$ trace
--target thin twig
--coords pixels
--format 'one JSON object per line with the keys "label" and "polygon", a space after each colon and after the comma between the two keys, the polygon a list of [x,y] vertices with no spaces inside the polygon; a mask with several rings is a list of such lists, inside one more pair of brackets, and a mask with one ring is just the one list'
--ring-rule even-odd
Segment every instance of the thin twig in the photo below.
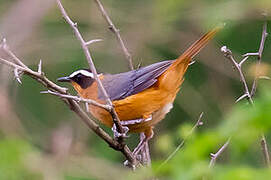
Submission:
{"label": "thin twig", "polygon": [[[258,74],[260,64],[262,60],[262,55],[266,38],[268,34],[267,33],[267,22],[265,22],[263,26],[262,35],[260,45],[258,52],[254,53],[247,53],[243,55],[244,59],[238,64],[235,60],[233,56],[231,51],[225,46],[222,47],[221,50],[224,54],[224,56],[231,60],[231,61],[239,73],[240,77],[244,87],[244,95],[243,95],[239,98],[238,98],[236,102],[237,102],[246,97],[249,103],[253,106],[254,104],[252,98],[255,94],[256,92],[258,79],[261,77]],[[250,57],[248,56],[257,56],[258,58],[257,57],[256,75],[254,79],[251,91],[249,92],[246,80],[245,79],[244,75],[241,68],[242,64]],[[268,167],[269,165],[270,167],[270,158],[268,149],[265,136],[262,133],[261,142],[262,152],[264,156],[265,161]]]}
{"label": "thin twig", "polygon": [[209,168],[213,167],[217,159],[220,155],[227,147],[229,145],[230,139],[230,137],[226,142],[215,154],[211,153],[211,160],[209,164]]}
{"label": "thin twig", "polygon": [[[84,52],[90,68],[93,74],[94,74],[94,78],[97,82],[104,96],[107,103],[107,104],[111,106],[111,110],[108,112],[111,114],[113,121],[116,126],[117,131],[121,134],[125,133],[124,132],[123,128],[120,123],[120,121],[116,112],[114,108],[113,109],[113,104],[110,99],[97,74],[96,68],[95,67],[93,61],[86,43],[77,27],[77,23],[74,23],[70,18],[62,5],[60,0],[57,0],[57,3],[59,8],[61,12],[63,17],[73,30],[78,40],[80,41],[81,45],[82,48]],[[119,137],[118,139],[121,144],[125,143],[123,137]]]}
{"label": "thin twig", "polygon": [[[265,22],[263,26],[262,35],[259,49],[257,53],[256,53],[258,57],[257,58],[258,62],[257,60],[256,71],[256,75],[254,79],[251,91],[251,97],[255,95],[257,88],[258,81],[259,77],[258,75],[259,67],[261,63],[262,59],[262,55],[264,47],[264,45],[267,35],[268,35],[267,30],[267,22]],[[267,166],[270,166],[270,158],[266,141],[264,134],[262,134],[261,141],[261,145],[264,158]]]}
{"label": "thin twig", "polygon": [[166,164],[169,160],[173,158],[175,154],[179,151],[182,146],[183,148],[183,146],[185,142],[192,134],[197,127],[203,125],[203,123],[202,118],[204,113],[202,111],[196,123],[189,132],[183,139],[179,145],[177,147],[168,157],[158,168],[159,169]]}
{"label": "thin twig", "polygon": [[116,28],[116,27],[113,23],[108,14],[104,8],[101,2],[99,1],[101,0],[95,0],[95,1],[99,8],[104,18],[108,24],[109,25],[109,29],[116,35],[116,37],[120,44],[124,54],[128,62],[129,66],[129,67],[132,71],[134,68],[133,69],[132,57],[125,45],[123,40],[122,39],[120,34],[120,30]]}
{"label": "thin twig", "polygon": [[10,51],[9,47],[7,45],[7,41],[4,37],[1,43],[1,47],[11,58],[12,56],[12,58],[15,62],[17,64],[25,68],[29,68],[21,61],[20,60],[12,51]]}
{"label": "thin twig", "polygon": [[229,59],[238,72],[242,83],[243,84],[244,94],[246,94],[246,97],[248,101],[252,106],[253,102],[253,101],[250,94],[246,80],[242,71],[241,67],[234,58],[232,53],[230,49],[229,49],[225,46],[224,45],[221,49],[221,50],[225,57]]}
{"label": "thin twig", "polygon": [[[120,34],[120,30],[115,26],[108,14],[100,0],[95,0],[96,3],[99,9],[107,23],[111,32],[113,32],[116,36],[117,39],[120,44],[122,50],[125,56],[129,66],[130,70],[132,70],[134,69],[133,64],[132,57],[129,51],[125,45],[125,44]],[[151,160],[150,158],[148,142],[147,142],[145,146],[142,148],[141,152],[142,157],[146,157],[147,165],[149,165]],[[138,67],[139,69],[139,66]]]}
{"label": "thin twig", "polygon": [[261,139],[261,143],[262,151],[264,156],[265,162],[268,167],[270,167],[270,158],[268,149],[266,139],[264,135],[265,134],[262,134]]}
{"label": "thin twig", "polygon": [[256,69],[256,75],[254,79],[251,91],[251,96],[254,96],[256,92],[258,79],[258,73],[259,67],[261,63],[262,59],[262,55],[264,47],[264,45],[267,35],[268,35],[267,30],[267,22],[265,22],[263,26],[263,28],[261,40],[259,49],[257,53],[257,61],[258,59]]}
{"label": "thin twig", "polygon": [[85,45],[89,46],[89,45],[94,43],[104,41],[101,39],[95,39],[91,40],[87,42],[85,42]]}
{"label": "thin twig", "polygon": [[46,94],[50,94],[64,98],[69,99],[75,100],[75,101],[79,102],[83,102],[89,104],[96,105],[94,106],[100,107],[108,111],[110,111],[111,107],[108,105],[101,104],[93,100],[89,99],[85,99],[77,96],[67,95],[68,94],[63,94],[49,90],[45,91],[43,91],[40,93]]}

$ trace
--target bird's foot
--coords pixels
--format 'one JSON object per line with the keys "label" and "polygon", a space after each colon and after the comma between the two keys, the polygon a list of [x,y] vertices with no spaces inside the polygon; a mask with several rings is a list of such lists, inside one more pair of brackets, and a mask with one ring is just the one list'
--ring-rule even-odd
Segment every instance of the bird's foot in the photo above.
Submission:
{"label": "bird's foot", "polygon": [[115,124],[114,123],[112,129],[114,137],[115,138],[119,138],[120,137],[127,138],[128,137],[127,132],[128,134],[129,128],[126,126],[122,126],[122,127],[124,131],[123,133],[119,133],[117,129]]}

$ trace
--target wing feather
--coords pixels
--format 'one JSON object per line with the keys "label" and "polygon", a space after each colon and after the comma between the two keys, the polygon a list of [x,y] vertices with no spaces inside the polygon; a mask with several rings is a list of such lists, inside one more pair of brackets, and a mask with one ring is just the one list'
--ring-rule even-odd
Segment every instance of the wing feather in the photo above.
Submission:
{"label": "wing feather", "polygon": [[[143,67],[136,70],[131,71],[123,73],[111,75],[112,74],[106,74],[103,79],[102,82],[111,100],[119,100],[138,93],[152,86],[156,82],[158,77],[171,65],[173,61],[171,60],[167,60],[169,61],[164,61],[149,65],[150,66]],[[100,91],[99,92],[99,97],[100,99],[104,99],[104,97]]]}

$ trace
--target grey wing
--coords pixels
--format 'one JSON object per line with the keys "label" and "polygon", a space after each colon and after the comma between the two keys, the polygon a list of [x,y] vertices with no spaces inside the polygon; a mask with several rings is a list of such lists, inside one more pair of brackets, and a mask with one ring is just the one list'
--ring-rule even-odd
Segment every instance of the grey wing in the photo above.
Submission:
{"label": "grey wing", "polygon": [[[112,75],[105,75],[105,77],[102,81],[102,83],[109,96],[111,100],[118,100],[123,99],[134,94],[136,94],[148,88],[154,84],[157,80],[158,77],[171,65],[173,61],[171,60],[167,60],[169,61],[164,61],[149,65],[150,66],[143,67],[136,70],[131,71],[123,73]],[[104,99],[104,97],[100,91],[99,92],[99,98]]]}

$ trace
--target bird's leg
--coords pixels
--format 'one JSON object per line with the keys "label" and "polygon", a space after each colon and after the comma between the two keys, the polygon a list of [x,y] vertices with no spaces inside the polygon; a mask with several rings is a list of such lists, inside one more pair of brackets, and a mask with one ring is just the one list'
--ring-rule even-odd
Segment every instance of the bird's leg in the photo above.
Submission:
{"label": "bird's leg", "polygon": [[145,142],[146,144],[153,136],[153,131],[151,127],[150,128],[150,129],[144,132],[145,138],[141,139],[139,143],[135,149],[134,148],[133,154],[136,155],[138,154],[141,149],[145,146]]}
{"label": "bird's leg", "polygon": [[[149,166],[151,165],[151,161],[149,149],[149,145],[147,141],[143,147],[140,152],[141,156],[141,161],[143,165]],[[144,133],[140,133],[140,140],[142,141],[145,137]]]}
{"label": "bird's leg", "polygon": [[[150,128],[145,131],[144,134],[144,138],[142,138],[136,148],[134,149],[133,154],[136,159],[143,164],[150,165],[150,161],[149,152],[148,153],[146,156],[146,161],[142,162],[143,158],[137,154],[144,148],[144,147],[153,136],[153,131],[151,126]],[[128,166],[129,163],[127,159],[124,163],[125,166]]]}

